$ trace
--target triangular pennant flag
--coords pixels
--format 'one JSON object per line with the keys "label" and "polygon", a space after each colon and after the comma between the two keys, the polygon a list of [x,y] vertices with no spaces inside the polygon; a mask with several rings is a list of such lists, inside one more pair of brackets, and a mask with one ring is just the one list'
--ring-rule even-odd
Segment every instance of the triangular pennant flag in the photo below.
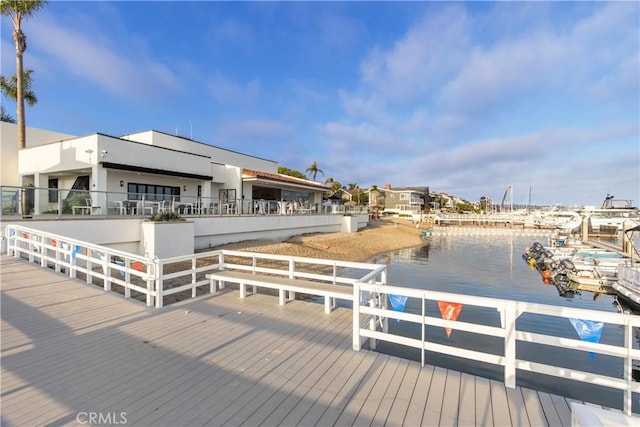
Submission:
{"label": "triangular pennant flag", "polygon": [[76,259],[75,258],[77,254],[81,249],[81,246],[76,245],[74,248],[73,252],[72,252],[71,257],[72,259]]}
{"label": "triangular pennant flag", "polygon": [[57,246],[57,241],[54,239],[50,239],[51,245],[55,247]]}
{"label": "triangular pennant flag", "polygon": [[143,271],[143,265],[141,262],[137,261],[133,261],[132,264],[131,264],[134,269],[138,271]]}
{"label": "triangular pennant flag", "polygon": [[[120,266],[125,266],[125,262],[123,261],[115,261],[115,265],[116,264]],[[125,271],[121,270],[120,271],[120,276],[123,277],[125,276]]]}
{"label": "triangular pennant flag", "polygon": [[[600,340],[602,331],[604,324],[603,322],[599,322],[587,320],[578,319],[574,318],[569,318],[570,321],[577,333],[581,340],[591,342],[598,343]],[[594,358],[594,353],[590,351],[590,357]]]}
{"label": "triangular pennant flag", "polygon": [[[463,305],[459,303],[455,303],[444,301],[438,301],[438,305],[443,319],[447,320],[451,320],[456,321],[463,306]],[[453,330],[451,328],[445,328],[448,338]]]}
{"label": "triangular pennant flag", "polygon": [[[389,299],[392,307],[394,311],[396,311],[403,312],[408,298],[407,296],[388,294]],[[398,323],[401,320],[397,319]]]}

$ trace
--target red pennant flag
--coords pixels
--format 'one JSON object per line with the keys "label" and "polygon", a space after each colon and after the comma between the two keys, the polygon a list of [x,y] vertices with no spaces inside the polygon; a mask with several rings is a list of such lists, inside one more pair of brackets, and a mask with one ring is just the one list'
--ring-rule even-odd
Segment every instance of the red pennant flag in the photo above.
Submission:
{"label": "red pennant flag", "polygon": [[141,262],[137,261],[133,261],[132,264],[132,266],[135,270],[143,272],[143,266]]}
{"label": "red pennant flag", "polygon": [[[463,305],[459,303],[455,303],[444,301],[438,301],[439,310],[440,310],[442,318],[446,320],[457,320]],[[452,331],[452,328],[446,328],[446,333],[449,338]]]}

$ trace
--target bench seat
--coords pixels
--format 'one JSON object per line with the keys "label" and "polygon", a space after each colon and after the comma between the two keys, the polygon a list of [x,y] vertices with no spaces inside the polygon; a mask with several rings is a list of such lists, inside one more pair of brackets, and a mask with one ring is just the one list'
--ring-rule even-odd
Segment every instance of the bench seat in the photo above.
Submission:
{"label": "bench seat", "polygon": [[[335,304],[335,299],[353,300],[353,290],[351,286],[342,285],[317,282],[301,279],[295,279],[279,276],[271,276],[254,274],[231,270],[222,270],[212,273],[206,274],[205,277],[210,280],[211,288],[211,292],[214,293],[219,289],[224,288],[224,282],[239,283],[241,299],[246,297],[246,286],[253,286],[253,293],[255,293],[257,287],[261,287],[279,290],[279,305],[285,305],[285,292],[289,293],[288,301],[295,299],[295,292],[325,297],[325,313],[330,313]],[[214,282],[218,282],[219,286]]]}

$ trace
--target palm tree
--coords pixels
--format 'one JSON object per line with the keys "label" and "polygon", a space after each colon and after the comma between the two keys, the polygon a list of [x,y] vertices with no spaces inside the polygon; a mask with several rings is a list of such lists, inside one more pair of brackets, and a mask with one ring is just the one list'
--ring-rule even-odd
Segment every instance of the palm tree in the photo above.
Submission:
{"label": "palm tree", "polygon": [[4,108],[1,104],[0,107],[0,121],[4,122],[13,123],[15,124],[16,121],[15,120],[12,116],[5,112]]}
{"label": "palm tree", "polygon": [[[0,91],[7,97],[12,100],[17,102],[17,78],[15,75],[8,79],[4,76],[0,76]],[[22,80],[24,89],[24,100],[31,106],[35,105],[38,100],[31,88],[32,84],[32,77],[33,70],[29,69],[24,71]]]}
{"label": "palm tree", "polygon": [[334,180],[334,178],[330,177],[325,180],[325,184],[329,184],[329,186],[332,190],[333,194],[334,193],[340,190],[342,187],[341,183],[338,183],[340,182]]}
{"label": "palm tree", "polygon": [[324,172],[320,169],[319,170],[318,165],[316,161],[314,161],[311,166],[306,169],[305,172],[308,172],[313,175],[312,176],[313,181],[315,181],[318,173],[322,173],[324,176]]}
{"label": "palm tree", "polygon": [[23,70],[23,55],[26,50],[26,37],[22,31],[21,26],[22,20],[33,15],[48,2],[45,0],[0,0],[0,13],[10,18],[14,25],[13,38],[16,48],[16,89],[18,132],[18,150],[26,147],[26,132],[24,103],[25,99],[25,85],[23,79],[24,75]]}

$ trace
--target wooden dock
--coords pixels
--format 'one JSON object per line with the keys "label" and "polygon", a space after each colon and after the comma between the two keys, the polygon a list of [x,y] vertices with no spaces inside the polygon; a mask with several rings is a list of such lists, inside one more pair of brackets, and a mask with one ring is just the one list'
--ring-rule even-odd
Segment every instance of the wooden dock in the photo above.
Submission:
{"label": "wooden dock", "polygon": [[400,425],[570,426],[570,399],[525,388],[508,389],[500,382],[445,369],[369,351],[351,350],[352,310],[341,307],[326,315],[322,304],[297,300],[280,307],[276,296],[257,294],[240,300],[237,290],[227,288],[219,293],[156,310],[19,259],[2,256],[0,265],[2,293],[1,392],[2,426],[87,425],[92,417],[103,424],[139,426],[259,426]]}

